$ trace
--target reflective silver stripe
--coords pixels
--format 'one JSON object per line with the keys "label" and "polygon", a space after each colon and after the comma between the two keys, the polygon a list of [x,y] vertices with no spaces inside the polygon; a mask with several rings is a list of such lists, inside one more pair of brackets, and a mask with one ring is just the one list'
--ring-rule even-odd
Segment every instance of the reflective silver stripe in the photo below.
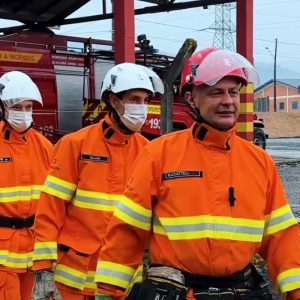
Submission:
{"label": "reflective silver stripe", "polygon": [[12,262],[17,264],[24,263],[28,263],[32,261],[31,253],[26,254],[25,252],[24,256],[28,255],[28,257],[20,258],[18,258],[10,256],[10,255],[14,255],[8,252],[6,255],[2,254],[1,256],[0,254],[0,261],[3,260],[5,260],[7,262]]}
{"label": "reflective silver stripe", "polygon": [[39,254],[54,254],[52,253],[56,254],[57,252],[56,246],[55,248],[35,248],[34,251],[34,255]]}
{"label": "reflective silver stripe", "polygon": [[244,226],[238,226],[227,224],[202,223],[197,224],[177,225],[163,225],[157,217],[154,217],[153,222],[154,224],[162,226],[165,230],[167,232],[180,232],[205,230],[224,231],[237,232],[241,233],[254,234],[262,234],[263,232],[263,228],[252,227]]}
{"label": "reflective silver stripe", "polygon": [[68,272],[61,270],[57,270],[57,268],[55,271],[55,275],[58,275],[62,277],[62,278],[66,278],[81,285],[83,285],[85,283],[85,279],[78,277],[70,273],[66,273]]}
{"label": "reflective silver stripe", "polygon": [[271,218],[270,220],[266,221],[266,227],[273,226],[281,223],[292,218],[294,218],[294,216],[292,212],[290,211],[286,213],[277,217]]}
{"label": "reflective silver stripe", "polygon": [[132,275],[126,274],[122,272],[116,271],[109,269],[101,267],[102,268],[97,268],[97,272],[96,270],[97,276],[98,276],[102,274],[106,276],[108,276],[122,279],[128,282],[130,282],[132,279]]}
{"label": "reflective silver stripe", "polygon": [[180,232],[193,231],[204,230],[225,231],[236,232],[252,234],[262,234],[264,229],[260,228],[256,228],[244,226],[237,226],[226,224],[216,224],[202,223],[200,224],[178,225],[163,225],[164,229],[168,232]]}
{"label": "reflective silver stripe", "polygon": [[300,282],[300,275],[291,275],[293,276],[289,276],[284,279],[280,280],[279,283],[280,288],[282,289],[283,286],[290,283],[295,283]]}
{"label": "reflective silver stripe", "polygon": [[90,282],[94,283],[95,275],[88,275],[86,279],[86,282]]}
{"label": "reflective silver stripe", "polygon": [[45,183],[45,187],[46,186],[53,189],[61,192],[70,196],[72,196],[74,192],[74,190],[72,190],[57,184],[50,181],[46,181]]}
{"label": "reflective silver stripe", "polygon": [[8,254],[7,258],[7,262],[12,262],[18,264],[23,263],[27,263],[32,261],[32,258],[16,258],[10,257]]}
{"label": "reflective silver stripe", "polygon": [[114,200],[109,200],[105,199],[95,198],[85,196],[81,196],[76,194],[75,199],[75,200],[87,203],[95,204],[99,204],[109,206],[115,206],[118,201]]}
{"label": "reflective silver stripe", "polygon": [[41,188],[34,188],[31,190],[33,194],[39,194],[41,192]]}
{"label": "reflective silver stripe", "polygon": [[126,206],[121,202],[119,202],[117,208],[124,213],[129,216],[144,223],[146,223],[150,224],[151,222],[151,217],[147,217],[138,213],[139,212],[134,211],[130,208],[127,206]]}
{"label": "reflective silver stripe", "polygon": [[32,194],[31,190],[27,191],[23,191],[11,192],[0,192],[0,197],[8,197],[23,196],[28,196]]}

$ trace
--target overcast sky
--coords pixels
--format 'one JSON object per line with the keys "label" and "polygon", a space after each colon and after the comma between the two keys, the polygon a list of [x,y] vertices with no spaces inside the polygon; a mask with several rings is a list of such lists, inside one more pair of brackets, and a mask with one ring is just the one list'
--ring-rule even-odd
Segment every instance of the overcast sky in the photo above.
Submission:
{"label": "overcast sky", "polygon": [[[300,79],[300,29],[300,0],[254,0],[254,57],[255,65],[261,77],[261,84],[273,77],[273,69],[275,46],[275,39],[278,38],[277,59],[277,79]],[[152,45],[164,54],[176,55],[182,44],[186,38],[193,38],[197,41],[199,49],[213,45],[215,30],[211,29],[215,27],[215,6],[209,6],[207,10],[201,7],[166,13],[160,13],[136,16],[135,21],[135,32],[137,37],[140,34],[146,34]],[[62,26],[60,30],[55,32],[60,34],[82,36],[103,39],[111,39],[111,20],[103,20],[94,22],[78,24],[74,25]],[[102,0],[92,0],[69,17],[75,17],[93,15],[102,13]],[[0,19],[0,27],[9,26],[19,23]],[[232,3],[231,15],[234,29],[236,23],[235,10],[235,3]],[[140,1],[135,1],[135,8],[139,8],[147,6],[152,4]],[[235,41],[235,33],[232,34],[233,41]],[[186,2],[183,0],[178,0],[175,2]]]}

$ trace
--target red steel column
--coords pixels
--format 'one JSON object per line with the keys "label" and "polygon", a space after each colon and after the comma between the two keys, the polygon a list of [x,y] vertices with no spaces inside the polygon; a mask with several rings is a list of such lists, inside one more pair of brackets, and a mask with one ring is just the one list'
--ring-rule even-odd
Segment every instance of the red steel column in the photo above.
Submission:
{"label": "red steel column", "polygon": [[[237,20],[236,24],[237,28],[237,52],[244,56],[253,64],[253,0],[237,0]],[[251,141],[253,140],[253,100],[254,102],[253,84],[247,84],[249,85],[241,90],[241,100],[240,115],[237,124],[237,129],[239,136],[248,140]]]}
{"label": "red steel column", "polygon": [[114,24],[115,54],[115,63],[130,62],[135,63],[135,39],[134,16],[134,0],[113,0],[114,9],[113,7],[114,15]]}

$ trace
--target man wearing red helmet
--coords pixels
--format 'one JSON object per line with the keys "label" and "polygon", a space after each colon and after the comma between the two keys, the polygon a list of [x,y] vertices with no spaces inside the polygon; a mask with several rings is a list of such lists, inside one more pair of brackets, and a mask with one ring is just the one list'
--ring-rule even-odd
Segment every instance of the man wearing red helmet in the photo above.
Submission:
{"label": "man wearing red helmet", "polygon": [[115,291],[126,290],[139,263],[148,240],[151,264],[146,281],[133,286],[126,299],[151,300],[163,299],[167,300],[200,299],[208,300],[221,299],[272,299],[267,286],[250,262],[253,256],[258,253],[267,261],[270,275],[276,288],[289,299],[300,299],[300,260],[299,227],[290,207],[274,162],[265,151],[236,135],[236,122],[239,114],[240,98],[240,88],[249,82],[258,83],[258,76],[253,66],[242,56],[231,51],[209,48],[195,53],[187,62],[182,73],[181,84],[181,92],[194,108],[197,121],[188,129],[168,134],[149,143],[143,150],[138,157],[123,196],[109,224],[104,247],[101,251],[95,278],[102,293],[115,298]]}

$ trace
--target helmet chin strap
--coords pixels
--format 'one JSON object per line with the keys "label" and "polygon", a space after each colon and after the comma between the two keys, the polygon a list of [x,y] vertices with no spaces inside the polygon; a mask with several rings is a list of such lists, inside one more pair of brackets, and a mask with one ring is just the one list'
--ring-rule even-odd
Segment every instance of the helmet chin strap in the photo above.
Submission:
{"label": "helmet chin strap", "polygon": [[5,114],[5,108],[3,103],[1,99],[0,102],[0,120],[6,121]]}
{"label": "helmet chin strap", "polygon": [[206,124],[215,129],[219,131],[226,131],[230,128],[226,129],[223,129],[223,130],[214,126],[205,120],[201,115],[200,110],[196,107],[194,107],[194,113],[195,117],[194,117],[196,122],[200,124],[204,123],[205,124]]}

